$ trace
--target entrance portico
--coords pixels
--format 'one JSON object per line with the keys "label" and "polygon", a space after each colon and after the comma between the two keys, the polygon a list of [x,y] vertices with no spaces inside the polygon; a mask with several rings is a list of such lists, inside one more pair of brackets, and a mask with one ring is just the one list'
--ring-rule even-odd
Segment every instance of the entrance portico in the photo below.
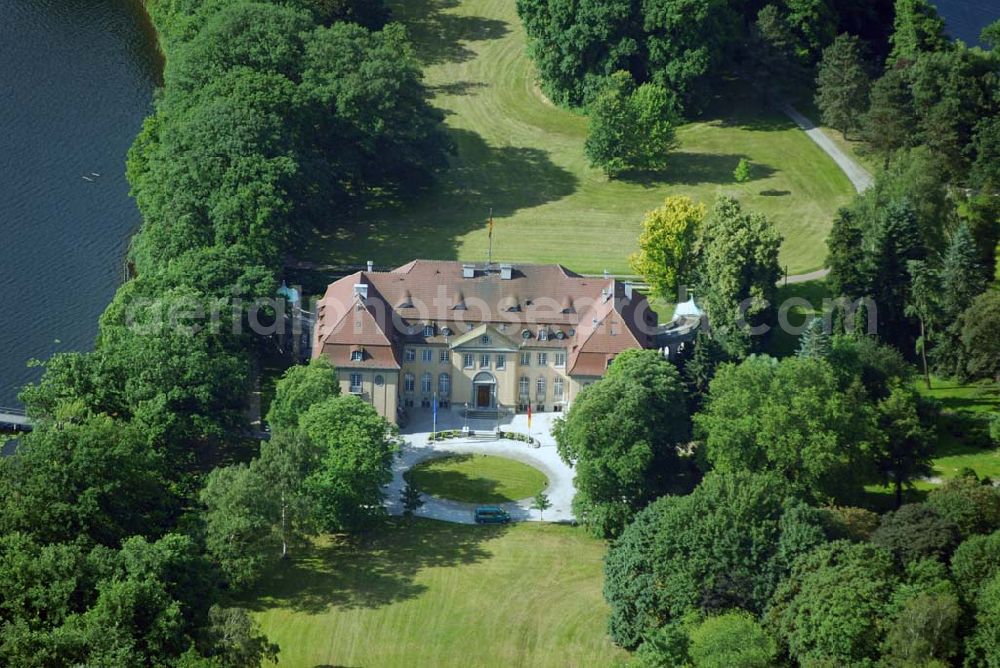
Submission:
{"label": "entrance portico", "polygon": [[497,382],[495,377],[492,373],[483,371],[476,374],[473,380],[473,391],[471,405],[477,410],[494,408],[496,405],[496,392]]}

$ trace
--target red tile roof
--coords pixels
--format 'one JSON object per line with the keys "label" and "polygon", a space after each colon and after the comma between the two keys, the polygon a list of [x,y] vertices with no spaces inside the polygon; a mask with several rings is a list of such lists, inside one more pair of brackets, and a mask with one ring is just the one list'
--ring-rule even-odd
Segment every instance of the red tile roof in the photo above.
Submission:
{"label": "red tile roof", "polygon": [[[609,358],[626,349],[653,345],[647,333],[656,327],[656,317],[641,294],[628,291],[625,285],[611,278],[585,278],[559,265],[519,265],[512,267],[510,280],[501,278],[499,267],[475,266],[472,277],[463,277],[463,262],[416,260],[388,272],[357,272],[330,285],[318,305],[317,324],[314,336],[314,355],[328,354],[336,365],[345,367],[398,368],[403,343],[443,343],[482,323],[491,323],[526,346],[564,348],[569,350],[568,370],[571,375],[603,375]],[[361,363],[350,359],[351,346],[364,346],[366,354]],[[433,326],[433,335],[424,337],[424,326]],[[548,333],[548,341],[540,340],[541,329]]]}

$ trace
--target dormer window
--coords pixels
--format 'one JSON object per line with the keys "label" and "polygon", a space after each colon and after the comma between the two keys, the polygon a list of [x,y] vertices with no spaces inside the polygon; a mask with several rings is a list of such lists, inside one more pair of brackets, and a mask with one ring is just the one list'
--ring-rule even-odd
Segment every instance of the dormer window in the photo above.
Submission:
{"label": "dormer window", "polygon": [[430,324],[424,326],[423,331],[423,336],[428,338],[434,336],[434,326]]}
{"label": "dormer window", "polygon": [[548,330],[544,329],[540,329],[538,333],[538,337],[540,341],[547,341],[548,339]]}
{"label": "dormer window", "polygon": [[521,334],[523,339],[527,340],[531,338],[532,337],[532,333],[528,329],[524,329]]}
{"label": "dormer window", "polygon": [[562,330],[556,330],[555,335],[556,339],[560,340],[564,339],[566,335],[565,334]]}
{"label": "dormer window", "polygon": [[364,354],[362,350],[354,350],[351,354],[351,361],[356,362],[363,361]]}
{"label": "dormer window", "polygon": [[452,329],[451,331],[450,327],[445,326],[447,327],[443,327],[441,331],[442,335],[446,336],[446,337],[451,335],[452,333]]}

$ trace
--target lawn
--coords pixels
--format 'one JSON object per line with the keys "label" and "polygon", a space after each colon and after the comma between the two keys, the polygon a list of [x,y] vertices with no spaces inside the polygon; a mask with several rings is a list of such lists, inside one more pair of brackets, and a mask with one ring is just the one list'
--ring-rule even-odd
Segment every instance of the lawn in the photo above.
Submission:
{"label": "lawn", "polygon": [[422,462],[405,473],[404,478],[423,492],[436,497],[470,503],[501,503],[534,497],[549,485],[546,476],[536,469],[520,462],[497,456],[466,454],[436,458]]}
{"label": "lawn", "polygon": [[280,665],[296,667],[335,666],[407,667],[575,667],[606,666],[625,653],[613,647],[606,633],[608,609],[601,595],[604,544],[569,526],[535,523],[480,527],[415,519],[411,526],[401,520],[376,531],[356,545],[325,538],[281,567],[248,604],[270,638],[281,645]]}
{"label": "lawn", "polygon": [[990,412],[1000,411],[1000,386],[990,381],[964,385],[955,381],[932,377],[932,389],[928,390],[921,384],[921,392],[938,400],[945,412],[939,424],[939,436],[934,459],[934,475],[943,478],[955,477],[964,467],[973,469],[981,476],[987,476],[995,480],[1000,480],[1000,449],[989,446],[987,418]]}
{"label": "lawn", "polygon": [[[629,273],[627,256],[635,250],[644,212],[660,205],[665,196],[683,194],[709,204],[720,193],[736,195],[747,207],[769,215],[786,238],[780,261],[793,274],[821,268],[826,253],[825,239],[836,210],[850,200],[854,189],[836,165],[790,121],[773,111],[762,112],[736,94],[719,99],[716,112],[678,129],[679,144],[665,173],[632,180],[610,180],[587,164],[583,151],[587,118],[551,105],[536,86],[532,64],[525,54],[525,37],[512,0],[415,0],[392,2],[394,18],[407,25],[424,68],[434,104],[445,112],[447,127],[458,152],[434,189],[415,202],[386,205],[352,214],[316,236],[302,254],[320,264],[364,263],[369,258],[381,266],[405,263],[415,256],[438,259],[486,260],[487,252],[486,220],[491,207],[496,221],[492,251],[495,260],[539,263],[558,262],[583,273]],[[731,174],[742,156],[754,162],[751,181],[738,185]]]}

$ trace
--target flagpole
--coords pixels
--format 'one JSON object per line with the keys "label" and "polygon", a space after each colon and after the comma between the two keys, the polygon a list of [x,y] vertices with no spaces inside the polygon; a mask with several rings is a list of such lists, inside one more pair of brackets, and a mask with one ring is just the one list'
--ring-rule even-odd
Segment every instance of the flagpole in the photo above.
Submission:
{"label": "flagpole", "polygon": [[437,429],[436,427],[437,423],[437,409],[438,407],[437,394],[436,391],[433,395],[433,420],[432,435],[436,435]]}
{"label": "flagpole", "polygon": [[493,224],[493,220],[492,207],[490,207],[489,219],[488,240],[488,260],[487,267],[489,268],[492,264],[492,242]]}

